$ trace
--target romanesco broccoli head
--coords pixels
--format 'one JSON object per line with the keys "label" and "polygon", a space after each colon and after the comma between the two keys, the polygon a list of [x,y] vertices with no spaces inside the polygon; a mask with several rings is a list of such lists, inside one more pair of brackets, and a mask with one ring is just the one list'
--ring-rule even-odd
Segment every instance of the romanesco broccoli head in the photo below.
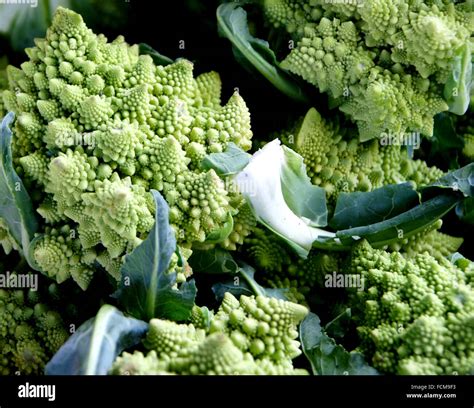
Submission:
{"label": "romanesco broccoli head", "polygon": [[[0,289],[0,347],[2,351],[0,359],[0,375],[12,375],[16,373],[23,375],[42,374],[45,365],[68,337],[64,322],[59,313],[49,305],[47,296],[32,289]],[[2,278],[11,279],[13,275],[3,275]]]}
{"label": "romanesco broccoli head", "polygon": [[389,245],[389,250],[399,252],[406,257],[413,258],[422,253],[427,252],[436,259],[443,259],[455,253],[460,248],[463,243],[464,239],[460,237],[454,237],[439,231],[443,223],[441,219],[440,219],[427,228],[407,238],[403,238]]}
{"label": "romanesco broccoli head", "polygon": [[[262,374],[273,375],[306,374],[306,370],[293,369],[292,359],[302,353],[299,348],[297,326],[309,311],[306,307],[286,301],[261,296],[253,297],[242,296],[239,300],[229,293],[226,293],[221,306],[215,316],[210,315],[210,326],[204,325],[198,327],[193,324],[184,324],[152,318],[144,345],[150,352],[145,356],[142,352],[125,353],[116,360],[111,370],[111,374],[160,374],[167,373],[185,375],[211,375]],[[203,312],[202,308],[195,307],[193,320]]]}
{"label": "romanesco broccoli head", "polygon": [[383,137],[384,133],[389,132],[400,137],[407,132],[419,132],[427,136],[433,135],[433,116],[449,108],[443,97],[443,88],[452,70],[456,52],[472,40],[474,29],[474,12],[468,2],[455,4],[451,2],[429,1],[380,0],[356,2],[323,2],[304,0],[263,0],[258,2],[269,25],[279,29],[284,28],[296,44],[281,64],[282,67],[301,77],[337,101],[337,105],[357,123],[361,140]]}
{"label": "romanesco broccoli head", "polygon": [[469,261],[456,265],[444,258],[437,259],[425,252],[408,259],[396,252],[391,253],[371,248],[367,242],[362,242],[354,248],[347,266],[347,273],[359,274],[364,280],[365,291],[352,294],[355,316],[361,341],[360,349],[368,356],[375,368],[387,373],[408,374],[416,375],[425,374],[472,374],[474,370],[474,290],[471,272],[473,264]]}
{"label": "romanesco broccoli head", "polygon": [[302,156],[309,176],[313,184],[323,187],[327,193],[329,204],[333,205],[340,192],[370,191],[388,184],[395,184],[406,181],[412,181],[418,185],[427,185],[441,177],[444,173],[435,167],[428,167],[424,161],[409,158],[407,151],[399,144],[391,144],[388,138],[375,141],[361,142],[354,138],[348,138],[339,128],[338,124],[324,118],[312,107],[307,113],[300,125],[293,133],[294,137],[286,142],[289,146]]}
{"label": "romanesco broccoli head", "polygon": [[[140,55],[138,45],[128,45],[122,36],[111,42],[88,29],[80,15],[60,7],[56,12],[45,38],[35,40],[36,46],[26,50],[29,60],[17,68],[8,66],[8,89],[2,93],[5,107],[16,114],[12,144],[14,165],[28,188],[38,192],[37,210],[44,220],[43,233],[37,240],[32,256],[40,269],[59,282],[71,277],[85,290],[93,277],[93,266],[97,261],[116,279],[124,255],[141,243],[154,224],[154,203],[149,190],[159,190],[170,206],[171,222],[180,245],[189,249],[196,243],[203,243],[209,235],[227,225],[242,205],[238,197],[230,197],[223,180],[213,170],[203,171],[199,165],[205,155],[224,151],[230,142],[245,150],[251,148],[250,114],[242,97],[237,92],[221,107],[221,82],[218,74],[212,71],[193,78],[193,64],[183,58],[167,66],[157,66],[149,55]],[[227,247],[234,249],[250,231],[246,227],[255,221],[243,213],[230,236],[223,238]]]}

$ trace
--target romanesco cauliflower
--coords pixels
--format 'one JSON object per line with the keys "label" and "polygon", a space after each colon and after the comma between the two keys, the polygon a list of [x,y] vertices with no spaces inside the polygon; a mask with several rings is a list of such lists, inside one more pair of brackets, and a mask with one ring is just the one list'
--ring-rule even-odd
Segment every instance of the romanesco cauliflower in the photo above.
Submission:
{"label": "romanesco cauliflower", "polygon": [[69,336],[63,320],[58,311],[52,309],[48,303],[48,297],[41,293],[32,289],[0,289],[0,347],[2,351],[0,359],[0,375],[12,375],[16,373],[23,375],[42,374],[45,365]]}
{"label": "romanesco cauliflower", "polygon": [[433,135],[433,118],[437,113],[448,110],[448,105],[442,98],[443,86],[447,81],[456,51],[473,38],[474,26],[474,14],[468,2],[457,4],[451,2],[387,0],[366,1],[356,4],[344,2],[331,2],[300,0],[258,0],[266,20],[272,26],[285,29],[296,43],[282,63],[282,67],[301,77],[338,101],[339,108],[351,117],[358,125],[361,140],[381,138],[383,133],[390,132],[401,138],[406,132],[419,132],[428,136]]}
{"label": "romanesco cauliflower", "polygon": [[362,242],[355,247],[345,270],[347,273],[360,274],[365,281],[366,290],[353,293],[351,303],[361,341],[359,348],[371,361],[374,367],[385,373],[410,374],[414,375],[429,374],[472,374],[474,370],[474,290],[471,270],[473,264],[468,262],[462,266],[456,266],[446,259],[435,259],[425,251],[408,260],[397,252],[391,253],[371,248],[367,242]]}
{"label": "romanesco cauliflower", "polygon": [[[213,170],[201,171],[199,164],[206,154],[224,151],[230,141],[247,151],[251,146],[250,114],[241,96],[236,92],[225,106],[221,106],[221,83],[218,73],[212,72],[193,78],[193,64],[183,58],[167,66],[156,66],[149,55],[139,55],[138,45],[129,46],[122,36],[110,43],[103,35],[95,35],[84,23],[81,16],[65,8],[58,8],[45,38],[36,40],[36,46],[26,50],[29,60],[21,65],[21,69],[8,66],[9,89],[2,94],[5,107],[16,114],[12,143],[14,163],[18,172],[38,198],[37,211],[43,217],[45,225],[33,251],[33,258],[41,270],[59,282],[71,277],[85,290],[93,277],[93,265],[96,261],[118,280],[121,259],[144,239],[154,223],[154,203],[149,191],[153,189],[160,191],[170,206],[170,216],[179,244],[190,249],[194,243],[203,243],[209,234],[222,228],[243,204],[237,193],[228,192],[223,181]],[[245,213],[236,217],[235,230],[225,239],[224,246],[234,249],[250,231],[245,226],[252,222]]]}
{"label": "romanesco cauliflower", "polygon": [[424,161],[410,159],[405,149],[400,144],[390,144],[387,139],[387,145],[382,145],[381,141],[372,141],[361,143],[355,138],[344,137],[344,133],[338,128],[337,124],[323,118],[315,109],[311,108],[307,113],[302,122],[293,130],[292,134],[284,138],[284,142],[302,156],[306,165],[307,172],[313,184],[323,187],[326,191],[330,203],[334,202],[340,192],[369,191],[387,184],[395,184],[406,181],[412,181],[418,185],[426,185],[435,181],[444,173],[435,167],[428,167]]}
{"label": "romanesco cauliflower", "polygon": [[239,300],[227,292],[217,313],[212,319],[209,329],[198,328],[191,324],[183,324],[152,318],[144,346],[150,351],[146,356],[137,350],[132,354],[126,352],[116,360],[111,370],[112,374],[169,374],[210,375],[263,374],[271,375],[306,374],[305,370],[293,369],[292,360],[302,353],[299,347],[297,326],[308,312],[306,307],[286,301],[260,296],[255,297],[241,296]]}

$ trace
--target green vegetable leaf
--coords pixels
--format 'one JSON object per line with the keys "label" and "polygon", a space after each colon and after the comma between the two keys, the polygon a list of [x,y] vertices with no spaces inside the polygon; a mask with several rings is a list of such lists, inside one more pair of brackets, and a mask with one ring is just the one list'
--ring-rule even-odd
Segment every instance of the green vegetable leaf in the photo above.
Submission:
{"label": "green vegetable leaf", "polygon": [[96,316],[83,323],[78,329],[63,345],[46,366],[45,371],[46,375],[106,375],[110,369],[115,359],[122,351],[138,344],[148,330],[148,323],[128,317],[111,305],[103,305]]}
{"label": "green vegetable leaf", "polygon": [[257,220],[287,243],[300,257],[305,258],[308,254],[315,239],[322,236],[334,237],[334,233],[315,227],[314,224],[327,224],[327,212],[325,195],[324,191],[312,185],[306,173],[302,158],[290,149],[281,145],[279,140],[275,139],[254,154],[249,163],[242,171],[235,176],[234,181],[242,194],[246,199]]}
{"label": "green vegetable leaf", "polygon": [[286,71],[279,67],[275,55],[269,46],[268,42],[254,37],[250,34],[247,21],[247,14],[245,10],[240,7],[237,2],[221,4],[217,10],[217,19],[220,35],[230,40],[233,46],[234,53],[236,57],[243,66],[249,65],[257,70],[279,90],[292,99],[302,102],[308,102],[308,98],[295,79]]}
{"label": "green vegetable leaf", "polygon": [[33,266],[29,256],[29,246],[32,238],[38,227],[37,220],[29,195],[20,178],[13,168],[11,147],[12,133],[9,127],[14,119],[14,115],[11,111],[3,119],[0,126],[0,217],[3,218],[7,225],[11,234],[32,268]]}
{"label": "green vegetable leaf", "polygon": [[433,137],[428,139],[431,144],[428,154],[429,154],[428,159],[432,162],[446,163],[448,168],[459,168],[458,157],[463,148],[465,143],[463,138],[456,130],[453,122],[454,116],[447,112],[441,112],[434,117]]}
{"label": "green vegetable leaf", "polygon": [[217,247],[211,250],[193,250],[193,253],[189,260],[189,263],[192,268],[194,273],[219,274],[238,274],[239,266],[230,253],[227,250]]}
{"label": "green vegetable leaf", "polygon": [[176,280],[176,273],[167,272],[171,258],[176,249],[176,242],[173,231],[169,223],[169,208],[162,196],[157,191],[152,190],[156,205],[155,225],[144,242],[139,245],[131,254],[127,255],[121,270],[122,279],[118,290],[113,296],[117,299],[123,310],[136,318],[147,321],[155,317],[178,321],[187,320],[193,306],[197,290],[194,281],[182,283],[179,288],[175,288]]}
{"label": "green vegetable leaf", "polygon": [[233,281],[218,282],[212,286],[212,290],[215,296],[217,302],[221,302],[224,297],[225,293],[229,292],[237,298],[243,295],[250,296],[254,295],[252,290],[245,282],[241,282],[237,280],[235,284]]}
{"label": "green vegetable leaf", "polygon": [[337,344],[333,339],[329,337],[321,326],[319,317],[313,313],[309,313],[300,326],[300,337],[304,353],[310,362],[314,375],[378,375],[377,371],[366,363],[363,356],[359,353],[346,351],[342,346]]}
{"label": "green vegetable leaf", "polygon": [[223,242],[232,232],[234,227],[234,223],[232,213],[228,212],[226,220],[221,228],[211,231],[206,237],[205,242],[210,244]]}
{"label": "green vegetable leaf", "polygon": [[395,185],[387,185],[369,192],[363,192],[343,193],[339,194],[336,204],[334,215],[329,224],[332,228],[338,230],[362,226],[384,221],[410,209],[419,203],[419,198],[418,194],[413,188],[413,183],[403,183]]}
{"label": "green vegetable leaf", "polygon": [[143,43],[139,43],[139,51],[140,55],[150,55],[152,58],[155,64],[158,65],[164,66],[172,64],[174,61],[168,57],[164,56],[147,44]]}
{"label": "green vegetable leaf", "polygon": [[221,153],[212,153],[206,156],[201,163],[201,168],[204,170],[214,169],[220,177],[226,177],[237,173],[243,169],[249,162],[251,155],[247,153],[233,143],[229,143],[226,150]]}
{"label": "green vegetable leaf", "polygon": [[449,258],[450,262],[459,267],[462,269],[465,269],[469,267],[472,263],[472,261],[466,258],[461,254],[458,252],[454,252]]}
{"label": "green vegetable leaf", "polygon": [[342,338],[346,335],[347,327],[351,321],[352,314],[350,308],[346,308],[330,322],[325,325],[325,330],[328,335],[333,338]]}
{"label": "green vegetable leaf", "polygon": [[273,289],[265,288],[257,283],[254,276],[256,271],[250,266],[246,264],[241,264],[241,267],[238,272],[243,279],[247,286],[251,288],[252,292],[257,296],[259,295],[268,297],[272,297],[284,300],[287,298],[284,295],[285,289]]}
{"label": "green vegetable leaf", "polygon": [[[285,295],[286,289],[278,289],[266,288],[257,283],[255,279],[255,269],[245,263],[239,262],[238,267],[232,278],[223,282],[219,282],[213,285],[212,289],[218,301],[222,300],[226,292],[230,292],[237,297],[243,295],[251,296],[251,295],[271,297],[287,300]],[[237,261],[233,263],[237,266]],[[226,263],[230,263],[227,259]],[[228,254],[231,258],[233,257],[229,254]]]}
{"label": "green vegetable leaf", "polygon": [[454,57],[453,65],[453,69],[444,87],[444,97],[449,107],[449,111],[458,115],[464,115],[469,107],[470,101],[470,95],[472,75],[472,52],[470,44],[468,40],[464,45],[457,50]]}
{"label": "green vegetable leaf", "polygon": [[303,217],[311,221],[309,225],[319,227],[327,226],[327,211],[325,190],[323,188],[313,185],[306,172],[306,167],[301,156],[294,151],[285,146],[282,146],[285,156],[285,164],[282,168],[281,176],[280,177],[283,195],[286,203],[294,213],[300,217]]}
{"label": "green vegetable leaf", "polygon": [[457,205],[455,210],[457,215],[461,221],[474,225],[474,199],[473,197],[469,197],[464,200]]}
{"label": "green vegetable leaf", "polygon": [[249,296],[254,295],[261,295],[283,299],[286,299],[285,295],[286,289],[273,289],[265,288],[258,284],[255,279],[255,270],[249,265],[236,261],[230,252],[221,248],[217,247],[211,250],[195,250],[189,260],[189,263],[196,275],[200,273],[214,275],[232,275],[232,278],[217,283],[213,285],[212,289],[218,301],[222,300],[225,292],[230,292],[236,296],[245,295]]}
{"label": "green vegetable leaf", "polygon": [[474,163],[471,163],[461,168],[448,173],[433,183],[428,186],[421,188],[422,193],[428,192],[432,192],[436,188],[446,189],[450,189],[455,192],[460,192],[466,197],[474,197]]}
{"label": "green vegetable leaf", "polygon": [[361,239],[367,239],[372,246],[379,247],[402,238],[406,238],[426,228],[450,211],[459,202],[459,198],[452,195],[439,195],[407,211],[387,220],[365,226],[357,227],[338,231],[336,234],[343,244],[350,244]]}

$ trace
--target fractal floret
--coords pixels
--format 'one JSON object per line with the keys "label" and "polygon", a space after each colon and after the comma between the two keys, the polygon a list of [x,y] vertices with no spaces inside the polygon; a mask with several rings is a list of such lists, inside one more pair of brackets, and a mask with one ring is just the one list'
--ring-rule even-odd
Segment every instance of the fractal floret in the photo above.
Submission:
{"label": "fractal floret", "polygon": [[169,374],[192,375],[218,375],[259,374],[275,375],[306,374],[305,370],[293,368],[292,360],[300,354],[297,327],[309,311],[306,307],[290,302],[262,296],[253,297],[241,296],[239,300],[230,293],[226,293],[219,310],[211,320],[209,328],[199,328],[192,324],[184,324],[158,319],[151,319],[148,333],[143,343],[150,352],[145,356],[142,352],[136,351],[132,354],[126,352],[116,359],[111,374]]}
{"label": "fractal floret", "polygon": [[408,238],[404,238],[389,245],[389,250],[399,252],[406,257],[410,258],[414,258],[421,253],[427,252],[436,259],[443,259],[455,253],[461,246],[464,240],[460,237],[455,237],[439,231],[443,223],[442,220],[438,220],[425,230],[415,234]]}
{"label": "fractal floret", "polygon": [[361,143],[355,138],[348,138],[335,122],[323,119],[315,109],[311,108],[307,113],[303,120],[292,133],[292,138],[284,138],[285,143],[302,156],[306,165],[307,172],[313,184],[323,187],[326,191],[329,201],[333,201],[340,192],[369,191],[387,184],[395,184],[406,181],[411,181],[418,185],[426,185],[432,183],[442,176],[443,172],[435,167],[430,167],[423,161],[409,158],[407,151],[404,146],[389,139],[375,140]]}
{"label": "fractal floret", "polygon": [[[38,237],[33,253],[34,260],[40,269],[59,282],[71,277],[85,290],[93,276],[93,265],[96,261],[117,279],[122,257],[142,242],[154,223],[154,202],[149,190],[159,190],[169,204],[171,221],[180,246],[190,248],[195,243],[204,243],[209,235],[223,228],[238,212],[241,201],[227,191],[224,181],[212,170],[201,170],[200,163],[207,154],[224,152],[231,142],[246,151],[251,148],[250,114],[242,97],[237,92],[221,107],[221,82],[218,74],[212,71],[193,78],[193,64],[183,58],[166,66],[156,65],[150,55],[140,55],[138,45],[129,46],[121,36],[111,42],[87,28],[81,16],[65,8],[58,8],[45,38],[35,40],[36,46],[26,50],[30,60],[21,64],[21,70],[12,66],[7,67],[9,90],[3,91],[3,101],[6,109],[16,114],[12,143],[14,166],[37,202],[37,210],[44,222],[43,234]],[[243,214],[232,233],[222,237],[227,247],[235,249],[249,231],[245,227],[248,217]]]}
{"label": "fractal floret", "polygon": [[472,278],[472,264],[468,261],[462,265],[454,264],[443,258],[437,259],[426,253],[421,253],[408,260],[398,253],[388,253],[382,250],[373,249],[367,242],[363,242],[354,248],[346,269],[347,273],[360,274],[364,280],[367,291],[353,293],[353,311],[358,327],[358,333],[361,340],[360,350],[368,357],[375,368],[386,373],[417,375],[432,375],[445,374],[450,375],[474,373],[474,288]]}
{"label": "fractal floret", "polygon": [[[0,375],[35,375],[42,374],[45,365],[53,355],[67,339],[69,335],[64,322],[59,312],[51,307],[48,302],[48,298],[38,291],[31,289],[20,289],[16,290],[8,289],[0,289],[0,347],[2,351],[0,359]],[[3,275],[2,278],[6,278],[11,279],[11,275]]]}
{"label": "fractal floret", "polygon": [[285,29],[296,44],[280,65],[317,87],[322,92],[327,92],[337,105],[357,123],[361,140],[381,138],[384,131],[402,135],[406,132],[420,132],[428,137],[433,134],[433,116],[450,108],[443,98],[443,88],[452,70],[456,54],[463,46],[472,41],[474,29],[474,12],[468,2],[456,4],[451,2],[387,0],[365,1],[355,4],[351,2],[331,2],[300,0],[257,0],[261,6],[266,20],[272,27]]}

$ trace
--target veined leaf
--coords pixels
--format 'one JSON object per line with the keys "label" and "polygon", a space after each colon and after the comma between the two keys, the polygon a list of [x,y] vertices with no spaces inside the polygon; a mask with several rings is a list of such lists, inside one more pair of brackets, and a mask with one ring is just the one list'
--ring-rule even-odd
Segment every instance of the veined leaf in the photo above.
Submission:
{"label": "veined leaf", "polygon": [[324,191],[312,185],[306,173],[302,158],[290,149],[282,147],[279,140],[275,139],[254,154],[249,163],[234,179],[236,184],[251,208],[257,220],[280,237],[292,247],[299,256],[306,257],[314,240],[321,236],[334,236],[334,233],[315,227],[314,224],[326,224],[327,218],[326,200]]}
{"label": "veined leaf", "polygon": [[456,206],[456,213],[460,220],[470,224],[474,224],[474,199],[473,197],[469,197],[461,202]]}
{"label": "veined leaf", "polygon": [[324,189],[318,186],[313,185],[307,174],[305,165],[301,156],[286,146],[282,146],[284,152],[285,164],[282,168],[281,177],[282,193],[287,204],[294,213],[300,217],[304,217],[310,221],[309,225],[317,227],[323,227],[327,225],[327,217],[326,194]]}
{"label": "veined leaf", "polygon": [[421,188],[421,192],[423,193],[432,191],[437,188],[444,189],[449,189],[455,192],[460,192],[466,197],[474,197],[474,163],[471,163],[461,168],[453,171],[452,171],[443,176],[435,182],[425,187]]}
{"label": "veined leaf", "polygon": [[319,317],[313,313],[309,313],[300,326],[300,335],[303,351],[311,364],[314,375],[378,375],[377,370],[367,364],[362,354],[354,352],[349,352],[327,335],[325,331],[321,326]]}
{"label": "veined leaf", "polygon": [[266,41],[254,37],[250,34],[247,21],[247,13],[235,2],[221,4],[217,10],[217,20],[220,34],[230,40],[233,46],[234,53],[239,61],[245,65],[250,64],[251,67],[257,70],[279,90],[294,100],[302,102],[308,102],[308,99],[304,92],[295,79],[286,71],[279,67],[275,55]]}
{"label": "veined leaf", "polygon": [[459,198],[452,195],[439,195],[413,208],[390,219],[373,224],[339,231],[336,234],[343,244],[350,244],[361,239],[366,239],[372,246],[379,247],[390,243],[399,239],[406,238],[426,228],[449,212],[459,202]]}
{"label": "veined leaf", "polygon": [[334,215],[329,224],[332,228],[338,230],[362,226],[384,221],[402,213],[419,204],[419,198],[418,194],[413,188],[413,183],[403,183],[395,185],[387,185],[369,192],[340,193],[337,200]]}
{"label": "veined leaf", "polygon": [[189,260],[189,261],[194,273],[219,274],[235,274],[238,272],[239,266],[230,253],[226,250],[217,246],[211,250],[194,250]]}
{"label": "veined leaf", "polygon": [[176,273],[168,273],[171,258],[176,249],[176,240],[172,229],[169,223],[169,211],[167,203],[157,191],[152,190],[156,205],[155,224],[148,236],[131,254],[127,255],[121,270],[122,278],[118,291],[113,295],[117,299],[124,311],[137,318],[147,321],[155,317],[178,321],[187,319],[191,312],[197,291],[194,281],[184,282],[176,289]]}
{"label": "veined leaf", "polygon": [[122,351],[138,344],[148,330],[148,323],[127,316],[111,305],[103,305],[96,316],[83,323],[78,329],[63,345],[47,365],[44,372],[48,375],[106,375],[110,369],[115,359]]}
{"label": "veined leaf", "polygon": [[18,247],[22,249],[22,253],[27,259],[31,267],[35,267],[29,258],[29,244],[38,228],[37,219],[29,195],[20,178],[13,168],[11,147],[12,133],[9,127],[14,119],[14,115],[11,111],[3,119],[0,126],[0,217],[3,218],[9,229],[10,233],[16,242]]}
{"label": "veined leaf", "polygon": [[472,76],[472,52],[470,42],[466,41],[464,45],[457,50],[454,57],[453,68],[444,88],[444,97],[449,107],[449,111],[459,115],[464,115],[469,107]]}
{"label": "veined leaf", "polygon": [[204,158],[201,164],[201,168],[204,170],[214,169],[217,174],[221,177],[229,176],[237,173],[243,169],[249,162],[251,155],[241,149],[233,143],[229,143],[226,150],[221,153],[211,153]]}
{"label": "veined leaf", "polygon": [[328,335],[333,338],[343,338],[346,334],[347,330],[346,326],[351,322],[352,312],[350,308],[346,308],[331,321],[325,325],[325,330]]}
{"label": "veined leaf", "polygon": [[139,51],[140,55],[149,55],[152,57],[153,61],[156,65],[160,65],[164,66],[172,64],[174,61],[168,57],[164,56],[147,44],[143,43],[139,43]]}
{"label": "veined leaf", "polygon": [[226,276],[226,279],[213,285],[212,289],[218,301],[222,300],[225,293],[230,292],[236,296],[245,295],[260,295],[282,299],[286,299],[284,293],[286,289],[277,289],[265,288],[258,284],[255,279],[255,270],[250,266],[244,263],[236,261],[233,257],[230,252],[221,248],[215,248],[211,250],[200,250],[194,251],[189,261],[194,273],[197,274],[221,275]]}
{"label": "veined leaf", "polygon": [[272,297],[279,299],[287,300],[285,295],[286,289],[281,289],[265,288],[258,284],[255,279],[255,271],[250,265],[242,264],[239,268],[236,275],[230,280],[223,282],[216,283],[212,288],[217,300],[220,302],[223,298],[225,293],[228,292],[232,293],[236,297],[243,295],[252,296],[250,295]]}

